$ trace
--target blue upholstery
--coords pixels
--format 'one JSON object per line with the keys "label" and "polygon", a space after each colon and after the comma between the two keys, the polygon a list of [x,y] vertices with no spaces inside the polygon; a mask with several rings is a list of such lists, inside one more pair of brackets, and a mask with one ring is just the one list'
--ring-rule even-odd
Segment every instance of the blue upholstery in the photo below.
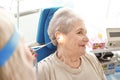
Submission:
{"label": "blue upholstery", "polygon": [[[46,44],[50,42],[51,42],[51,41],[48,35],[47,31],[49,23],[54,13],[55,11],[56,13],[56,9],[57,10],[61,7],[55,7],[51,8],[47,8],[42,10],[41,12],[39,21],[38,26],[37,37],[36,41],[40,44]],[[44,58],[50,55],[50,54],[55,52],[56,48],[57,47],[52,44],[50,44],[42,48],[35,52],[38,54],[37,59],[38,62]]]}

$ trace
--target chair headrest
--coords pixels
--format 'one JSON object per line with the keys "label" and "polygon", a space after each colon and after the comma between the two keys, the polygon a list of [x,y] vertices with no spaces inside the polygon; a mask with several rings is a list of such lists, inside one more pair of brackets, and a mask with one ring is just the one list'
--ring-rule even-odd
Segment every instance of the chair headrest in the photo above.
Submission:
{"label": "chair headrest", "polygon": [[[37,42],[40,44],[46,44],[50,42],[51,42],[51,41],[48,35],[47,31],[49,24],[50,21],[53,16],[53,14],[61,7],[54,7],[52,8],[46,8],[41,11],[40,17],[38,25],[37,38]],[[56,47],[52,44],[47,45],[47,47],[51,49],[56,49]]]}

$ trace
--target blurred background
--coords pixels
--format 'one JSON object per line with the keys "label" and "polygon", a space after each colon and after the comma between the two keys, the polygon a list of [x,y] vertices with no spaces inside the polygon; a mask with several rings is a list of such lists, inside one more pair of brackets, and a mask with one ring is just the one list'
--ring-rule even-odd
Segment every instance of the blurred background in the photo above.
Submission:
{"label": "blurred background", "polygon": [[[86,24],[87,29],[88,31],[88,35],[89,35],[93,37],[88,37],[92,40],[99,36],[97,35],[102,35],[102,38],[104,42],[106,39],[106,28],[111,27],[119,28],[120,26],[120,4],[120,0],[0,0],[0,6],[2,6],[7,9],[11,11],[16,17],[16,21],[17,27],[18,27],[20,32],[25,38],[25,42],[28,44],[35,41],[36,39],[36,34],[40,12],[42,8],[53,7],[60,6],[64,6],[72,8],[82,17]],[[92,36],[93,34],[95,36]]]}

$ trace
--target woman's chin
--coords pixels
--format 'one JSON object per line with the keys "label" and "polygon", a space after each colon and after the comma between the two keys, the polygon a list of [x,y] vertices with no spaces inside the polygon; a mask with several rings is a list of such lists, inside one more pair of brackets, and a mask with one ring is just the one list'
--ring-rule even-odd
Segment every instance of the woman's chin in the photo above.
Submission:
{"label": "woman's chin", "polygon": [[84,51],[80,52],[81,57],[83,55],[85,55],[86,51]]}

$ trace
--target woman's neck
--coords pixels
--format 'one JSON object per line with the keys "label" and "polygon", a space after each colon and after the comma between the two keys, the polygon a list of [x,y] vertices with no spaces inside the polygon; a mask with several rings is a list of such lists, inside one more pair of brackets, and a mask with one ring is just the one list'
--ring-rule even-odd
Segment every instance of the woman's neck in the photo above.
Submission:
{"label": "woman's neck", "polygon": [[68,54],[70,53],[64,53],[60,52],[62,53],[58,52],[57,53],[57,57],[64,63],[68,65],[72,68],[78,68],[81,64],[81,58],[78,56],[72,56]]}

